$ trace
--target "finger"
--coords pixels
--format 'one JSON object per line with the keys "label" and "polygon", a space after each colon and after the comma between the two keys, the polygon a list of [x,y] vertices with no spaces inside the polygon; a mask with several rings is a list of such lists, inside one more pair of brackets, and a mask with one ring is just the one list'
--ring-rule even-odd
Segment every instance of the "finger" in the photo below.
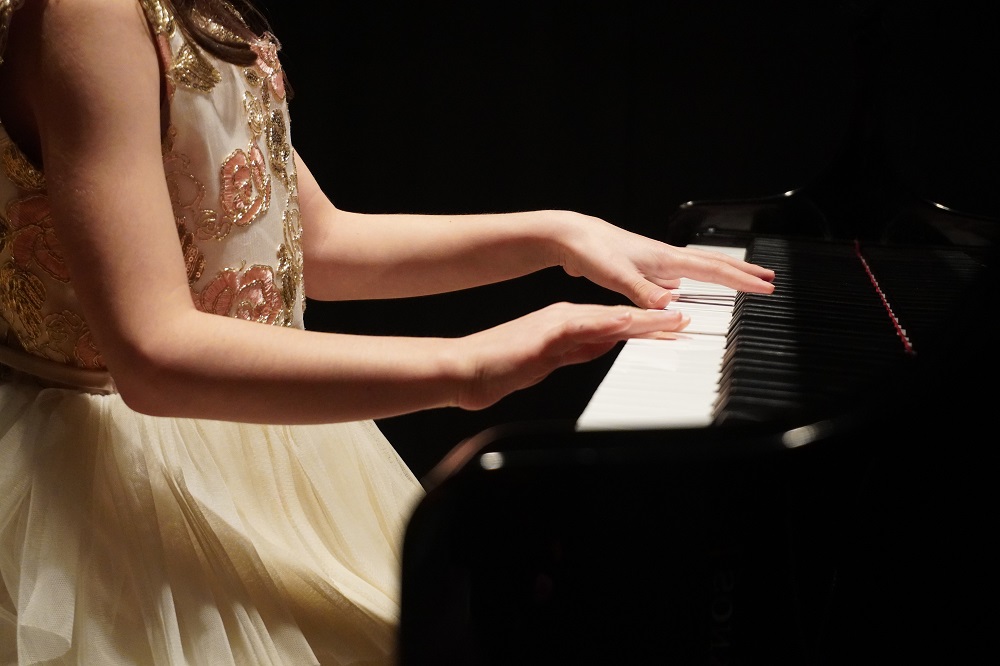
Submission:
{"label": "finger", "polygon": [[656,339],[677,339],[681,331],[689,325],[690,317],[681,313],[660,311],[637,311],[617,314],[614,318],[619,321],[628,320],[629,326],[618,333],[597,338],[576,339],[559,353],[560,364],[572,364],[586,362],[594,359],[606,353],[622,340],[633,338]]}
{"label": "finger", "polygon": [[690,254],[686,255],[681,267],[683,274],[692,279],[719,284],[745,292],[769,294],[774,291],[774,271],[718,253],[704,253],[699,250],[689,250]]}
{"label": "finger", "polygon": [[[636,315],[633,319],[633,323],[628,331],[629,337],[634,337],[653,333],[681,331],[689,325],[691,320],[689,314],[675,310],[646,310],[640,315]],[[675,317],[670,315],[680,315]]]}
{"label": "finger", "polygon": [[674,298],[672,291],[680,287],[680,278],[660,278],[638,272],[633,267],[628,270],[611,275],[608,280],[601,285],[605,287],[623,294],[637,307],[647,309],[664,309]]}
{"label": "finger", "polygon": [[726,265],[739,272],[753,276],[767,282],[773,281],[775,274],[773,270],[720,252],[694,247],[685,247],[684,250],[688,255],[709,261],[709,265],[714,266],[708,270],[720,270],[732,274]]}
{"label": "finger", "polygon": [[607,353],[614,348],[618,341],[606,341],[608,342],[592,343],[578,345],[566,351],[561,355],[559,365],[571,365],[589,362]]}
{"label": "finger", "polygon": [[619,306],[599,315],[595,318],[581,323],[572,337],[578,342],[613,340],[621,340],[657,332],[683,330],[690,322],[690,317],[685,313],[675,310],[633,308],[629,306]]}
{"label": "finger", "polygon": [[679,287],[679,280],[666,281],[655,283],[641,277],[639,282],[635,283],[629,293],[630,300],[639,307],[651,309],[662,309],[667,307],[674,298],[674,293],[670,290]]}

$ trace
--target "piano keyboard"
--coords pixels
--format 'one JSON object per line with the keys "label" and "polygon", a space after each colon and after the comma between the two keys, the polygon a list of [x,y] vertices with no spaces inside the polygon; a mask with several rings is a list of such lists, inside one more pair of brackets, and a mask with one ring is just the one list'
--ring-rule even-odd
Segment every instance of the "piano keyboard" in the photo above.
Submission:
{"label": "piano keyboard", "polygon": [[[690,314],[691,322],[687,329],[671,339],[631,339],[626,341],[614,363],[578,419],[576,430],[642,429],[707,426],[713,422],[713,412],[718,393],[718,381],[737,292],[727,287],[683,278],[677,291],[678,297],[668,308]],[[747,251],[742,247],[704,246],[742,259]]]}
{"label": "piano keyboard", "polygon": [[839,241],[812,241],[757,237],[745,248],[711,247],[775,269],[777,273],[773,295],[745,294],[694,281],[681,281],[678,300],[668,306],[691,313],[690,327],[669,340],[629,339],[576,422],[576,430],[650,429],[706,426],[719,423],[811,418],[832,413],[914,362],[919,350],[934,352],[955,302],[986,269],[986,255],[974,248],[929,246],[906,247]]}

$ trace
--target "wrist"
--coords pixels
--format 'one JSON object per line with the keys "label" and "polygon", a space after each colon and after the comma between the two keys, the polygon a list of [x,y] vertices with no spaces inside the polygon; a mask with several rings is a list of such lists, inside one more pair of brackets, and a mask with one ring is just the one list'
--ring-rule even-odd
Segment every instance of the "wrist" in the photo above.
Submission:
{"label": "wrist", "polygon": [[435,380],[440,390],[440,407],[449,407],[466,408],[475,383],[475,363],[464,342],[466,338],[438,338],[434,354]]}
{"label": "wrist", "polygon": [[574,240],[579,233],[587,216],[574,211],[564,210],[548,210],[539,212],[541,219],[532,225],[532,233],[536,234],[544,253],[546,266],[556,266],[565,268],[572,263],[572,258],[576,252],[574,248]]}

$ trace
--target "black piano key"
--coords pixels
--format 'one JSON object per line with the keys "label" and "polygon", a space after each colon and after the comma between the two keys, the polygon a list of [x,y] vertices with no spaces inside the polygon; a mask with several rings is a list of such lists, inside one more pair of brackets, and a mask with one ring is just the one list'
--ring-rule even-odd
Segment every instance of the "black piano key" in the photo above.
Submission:
{"label": "black piano key", "polygon": [[920,337],[940,325],[939,318],[965,286],[972,284],[985,267],[981,257],[973,256],[960,248],[869,247],[851,242],[809,241],[762,237],[751,241],[746,259],[775,269],[775,292],[769,295],[738,293],[719,370],[715,417],[718,423],[735,420],[767,420],[783,414],[815,414],[850,397],[857,390],[894,373],[918,353]]}

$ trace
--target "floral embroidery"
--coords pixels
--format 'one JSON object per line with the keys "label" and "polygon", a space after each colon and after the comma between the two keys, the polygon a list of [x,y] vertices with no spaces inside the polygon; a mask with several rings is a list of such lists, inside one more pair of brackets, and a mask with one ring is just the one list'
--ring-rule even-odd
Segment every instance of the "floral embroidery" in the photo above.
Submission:
{"label": "floral embroidery", "polygon": [[247,115],[247,122],[254,140],[263,135],[266,118],[264,111],[259,100],[248,92],[244,92],[244,105]]}
{"label": "floral embroidery", "polygon": [[182,223],[178,223],[177,228],[184,260],[187,277],[189,285],[193,285],[203,274],[206,263],[206,258],[195,242],[193,233],[187,230]]}
{"label": "floral embroidery", "polygon": [[268,83],[271,90],[276,98],[280,101],[285,99],[284,77],[279,59],[277,54],[280,47],[273,35],[267,35],[267,39],[260,40],[250,46],[258,56],[256,67]]}
{"label": "floral embroidery", "polygon": [[[206,193],[206,187],[190,171],[190,159],[185,155],[175,152],[167,152],[163,158],[166,181],[176,223],[189,229],[193,229],[199,239],[221,239],[228,235],[231,225],[228,221],[220,218],[216,211],[201,207]],[[168,133],[167,144],[172,146],[172,133]]]}
{"label": "floral embroidery", "polygon": [[278,177],[287,189],[289,188],[289,176],[287,170],[287,164],[291,156],[291,149],[286,139],[286,128],[283,117],[280,111],[272,110],[267,125],[266,137],[269,154],[269,164],[273,173]]}
{"label": "floral embroidery", "polygon": [[11,258],[17,267],[25,271],[36,265],[59,282],[69,282],[69,277],[55,232],[52,227],[49,203],[47,197],[40,195],[34,195],[23,199],[16,199],[9,204],[7,210],[7,222],[3,225],[4,246],[10,244]]}
{"label": "floral embroidery", "polygon": [[38,268],[58,282],[69,283],[69,278],[58,241],[52,226],[48,198],[43,195],[33,195],[26,198],[14,200],[8,204],[6,220],[0,216],[0,251],[10,251],[10,258],[0,269],[0,307],[24,349],[56,361],[89,368],[103,368],[100,356],[90,337],[90,332],[82,318],[69,310],[43,317],[43,308],[46,303],[47,291],[44,282],[32,270]]}
{"label": "floral embroidery", "polygon": [[[244,70],[244,74],[249,84],[255,88],[261,88],[262,103],[254,102],[254,113],[250,113],[250,102],[245,102],[248,108],[248,121],[251,131],[255,137],[260,135],[261,131],[265,134],[269,157],[269,166],[272,172],[288,190],[289,182],[288,163],[292,154],[291,148],[288,142],[285,117],[280,109],[271,108],[271,96],[280,102],[286,98],[283,72],[277,55],[280,47],[275,38],[268,34],[267,39],[261,40],[251,45],[252,50],[259,56],[255,66]],[[256,109],[262,106],[261,116],[256,115]]]}
{"label": "floral embroidery", "polygon": [[260,88],[263,84],[264,78],[257,68],[245,68],[243,71],[249,85],[254,88]]}
{"label": "floral embroidery", "polygon": [[93,340],[91,332],[84,323],[84,329],[77,340],[74,352],[74,357],[80,366],[98,369],[105,367],[103,359],[96,345]]}
{"label": "floral embroidery", "polygon": [[203,311],[250,321],[273,324],[282,312],[281,297],[275,284],[272,266],[254,265],[242,272],[231,269],[225,269],[200,292],[193,292],[193,297],[196,307]]}
{"label": "floral embroidery", "polygon": [[139,0],[146,14],[148,21],[156,34],[162,34],[169,35],[173,33],[174,27],[173,17],[160,0]]}
{"label": "floral embroidery", "polygon": [[247,226],[267,211],[270,202],[271,190],[270,178],[263,170],[263,156],[258,146],[251,146],[249,155],[239,148],[229,156],[221,170],[221,204],[226,221],[241,227]]}
{"label": "floral embroidery", "polygon": [[[162,163],[187,279],[194,303],[201,311],[273,325],[299,326],[304,305],[302,232],[292,151],[288,133],[285,81],[277,55],[281,47],[271,36],[251,45],[258,58],[254,66],[233,69],[234,74],[243,71],[244,79],[223,77],[228,70],[179,31],[170,4],[161,0],[140,0],[149,22],[164,72]],[[43,172],[0,130],[0,315],[9,327],[9,344],[54,361],[83,368],[103,368],[103,360],[78,305],[53,225]],[[193,128],[188,113],[202,113],[204,93],[243,95],[244,138],[233,138],[234,126],[210,126],[208,141]],[[221,243],[238,229],[260,229],[231,244]],[[213,123],[241,109],[227,106],[225,115],[210,119]],[[286,188],[279,196],[271,182],[278,181]],[[277,197],[282,207],[273,211],[272,197]],[[230,144],[218,143],[232,136]]]}
{"label": "floral embroidery", "polygon": [[178,222],[192,221],[201,216],[203,211],[200,207],[205,196],[205,187],[190,171],[190,158],[180,153],[173,152],[163,155],[163,161],[167,186],[175,217]]}
{"label": "floral embroidery", "polygon": [[292,313],[302,286],[303,278],[303,254],[301,244],[302,230],[298,206],[290,206],[284,215],[283,222],[285,242],[279,246],[277,255],[278,261],[277,273],[281,288],[281,293],[284,303],[283,324],[287,326],[292,324]]}
{"label": "floral embroidery", "polygon": [[[148,21],[157,37],[157,47],[162,56],[166,55],[164,62],[172,62],[167,79],[169,85],[176,83],[204,92],[210,92],[221,80],[221,74],[204,56],[198,48],[185,40],[174,57],[170,52],[168,38],[175,33],[175,22],[168,8],[159,0],[140,0]],[[173,94],[171,89],[168,93]]]}
{"label": "floral embroidery", "polygon": [[217,38],[234,42],[240,42],[246,44],[246,40],[242,36],[235,33],[231,30],[215,21],[211,16],[205,16],[196,6],[192,12],[192,14],[196,22],[205,30]]}
{"label": "floral embroidery", "polygon": [[22,346],[28,350],[37,349],[44,328],[41,313],[46,294],[45,288],[41,280],[36,276],[16,266],[9,261],[0,267],[0,303],[4,316],[13,327]]}
{"label": "floral embroidery", "polygon": [[175,61],[170,71],[170,78],[178,83],[203,92],[210,92],[221,80],[221,74],[202,54],[197,48],[185,43],[178,51]]}
{"label": "floral embroidery", "polygon": [[96,369],[100,369],[104,367],[102,358],[93,341],[91,333],[83,318],[76,314],[69,311],[58,312],[45,318],[45,324],[48,342],[46,346],[49,358],[66,362],[70,362],[80,367]]}
{"label": "floral embroidery", "polygon": [[2,160],[4,172],[17,187],[27,190],[42,190],[45,184],[43,174],[32,165],[28,159],[16,145],[12,142],[6,141],[3,149]]}

